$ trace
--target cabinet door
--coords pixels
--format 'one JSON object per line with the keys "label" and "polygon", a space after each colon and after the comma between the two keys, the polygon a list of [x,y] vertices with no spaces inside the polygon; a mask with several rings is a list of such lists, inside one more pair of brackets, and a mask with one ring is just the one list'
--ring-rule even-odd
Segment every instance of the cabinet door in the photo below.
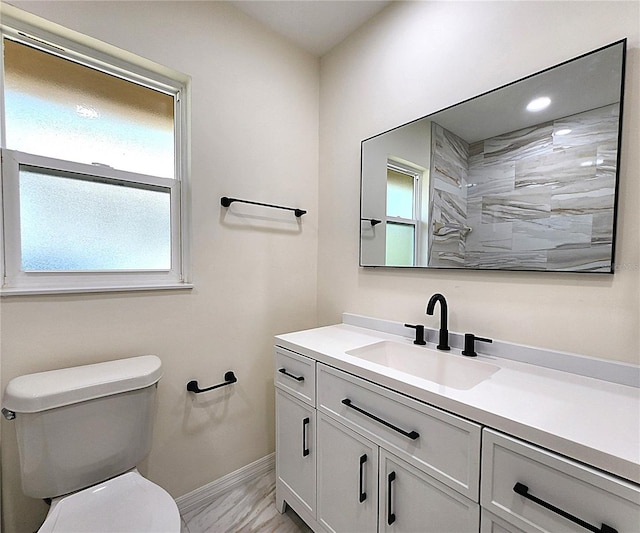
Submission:
{"label": "cabinet door", "polygon": [[276,472],[278,484],[282,484],[296,501],[286,501],[298,512],[299,507],[296,503],[302,504],[303,508],[302,512],[315,518],[316,500],[316,456],[315,435],[316,421],[315,410],[280,390],[276,390]]}
{"label": "cabinet door", "polygon": [[477,533],[479,529],[479,505],[400,459],[381,449],[380,454],[379,487],[379,532],[448,533]]}
{"label": "cabinet door", "polygon": [[378,446],[340,424],[325,414],[318,413],[318,511],[318,520],[328,531],[338,533],[375,533],[377,528],[378,468]]}

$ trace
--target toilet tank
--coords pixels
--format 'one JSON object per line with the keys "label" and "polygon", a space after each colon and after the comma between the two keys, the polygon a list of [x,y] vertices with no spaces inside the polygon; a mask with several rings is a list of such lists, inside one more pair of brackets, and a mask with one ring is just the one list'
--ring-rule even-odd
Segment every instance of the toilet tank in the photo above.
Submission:
{"label": "toilet tank", "polygon": [[20,461],[23,493],[34,498],[51,498],[82,489],[120,474],[136,466],[150,452],[157,383],[162,375],[160,359],[153,355],[142,356],[27,375],[15,378],[7,385],[3,401],[3,409],[14,413]]}

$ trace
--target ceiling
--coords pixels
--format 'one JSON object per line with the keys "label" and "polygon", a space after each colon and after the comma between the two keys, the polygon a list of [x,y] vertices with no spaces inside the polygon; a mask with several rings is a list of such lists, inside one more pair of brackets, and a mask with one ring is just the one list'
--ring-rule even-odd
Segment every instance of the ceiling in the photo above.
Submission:
{"label": "ceiling", "polygon": [[232,4],[253,18],[261,22],[276,32],[318,57],[323,55],[393,1],[394,0],[230,0]]}

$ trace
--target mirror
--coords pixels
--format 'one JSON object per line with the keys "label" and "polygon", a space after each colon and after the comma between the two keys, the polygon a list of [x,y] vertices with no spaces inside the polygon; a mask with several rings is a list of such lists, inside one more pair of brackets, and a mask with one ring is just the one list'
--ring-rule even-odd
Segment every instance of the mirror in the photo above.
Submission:
{"label": "mirror", "polygon": [[361,145],[361,201],[360,266],[412,267],[613,273],[615,221],[626,43],[625,39],[363,141]]}

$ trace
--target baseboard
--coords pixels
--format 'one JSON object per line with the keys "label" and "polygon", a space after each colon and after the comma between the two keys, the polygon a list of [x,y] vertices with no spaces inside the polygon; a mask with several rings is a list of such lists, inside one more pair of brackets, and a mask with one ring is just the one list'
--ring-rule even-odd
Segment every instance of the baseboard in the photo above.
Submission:
{"label": "baseboard", "polygon": [[177,498],[176,503],[181,514],[187,513],[207,504],[214,500],[217,497],[243,483],[266,473],[275,467],[275,452],[268,455],[197,489]]}

